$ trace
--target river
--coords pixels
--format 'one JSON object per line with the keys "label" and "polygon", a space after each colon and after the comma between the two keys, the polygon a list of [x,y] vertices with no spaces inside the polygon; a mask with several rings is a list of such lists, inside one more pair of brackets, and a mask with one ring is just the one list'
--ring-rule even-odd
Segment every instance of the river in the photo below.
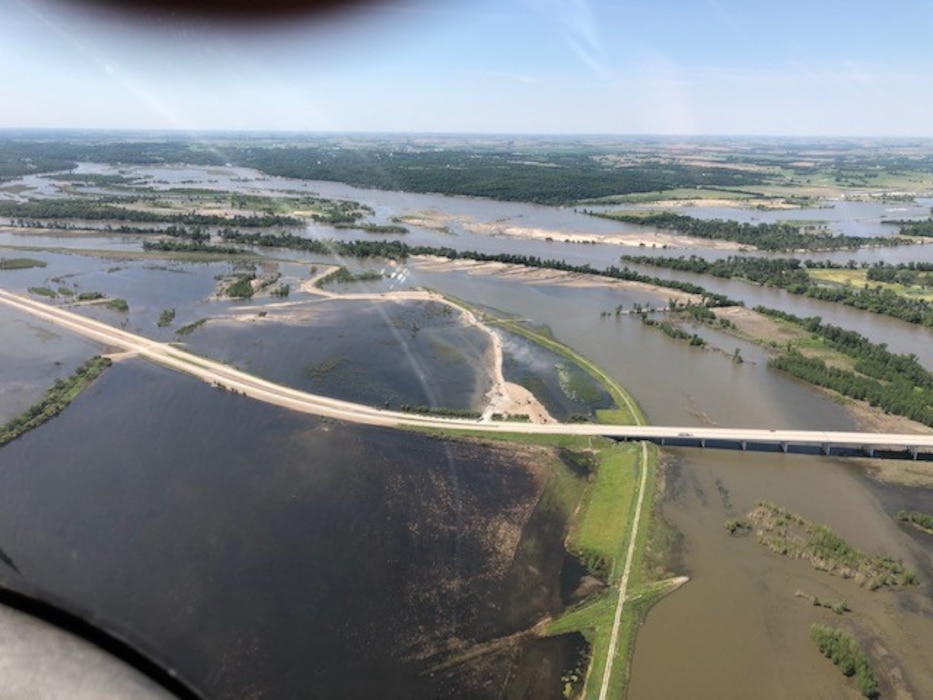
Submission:
{"label": "river", "polygon": [[[892,516],[900,508],[930,511],[932,490],[895,486],[870,479],[858,463],[815,457],[668,449],[663,514],[683,536],[668,564],[673,573],[690,575],[691,582],[653,607],[638,634],[629,698],[848,697],[841,674],[819,655],[807,637],[808,626],[816,620],[853,629],[879,660],[885,697],[933,697],[933,538],[899,526]],[[526,283],[522,278],[471,274],[465,270],[438,271],[414,261],[395,268],[387,287],[424,285],[483,306],[549,326],[554,335],[600,365],[630,390],[655,424],[825,429],[852,429],[855,424],[845,409],[816,391],[767,368],[765,355],[755,346],[705,328],[700,331],[718,351],[690,348],[642,325],[632,315],[603,316],[620,304],[665,304],[665,295],[600,286],[584,287]],[[151,179],[261,193],[290,189],[355,199],[375,208],[377,221],[428,210],[451,215],[453,234],[413,228],[406,241],[494,252],[517,252],[601,267],[616,263],[621,252],[640,253],[643,249],[526,240],[471,232],[458,220],[604,235],[626,227],[565,209],[455,197],[363,190],[335,183],[300,183],[238,169],[224,170],[151,169]],[[774,502],[833,528],[854,545],[870,552],[884,551],[918,570],[922,585],[909,591],[869,591],[764,550],[750,538],[730,538],[723,525],[728,518],[740,517],[761,500]],[[933,369],[932,331],[891,319],[740,282],[676,274],[754,305],[763,304],[856,330],[900,352],[912,352]],[[215,271],[203,270],[182,298],[163,297],[151,304],[140,298],[134,305],[148,309],[128,322],[150,334],[158,308],[173,302],[191,320],[212,310],[195,299]],[[868,236],[892,210],[882,204],[853,202],[822,212],[842,231]],[[933,245],[829,254],[831,258],[933,260]],[[841,618],[794,595],[797,590],[826,599],[847,598],[854,612]],[[137,243],[118,238],[53,239],[64,246],[139,248]],[[357,237],[360,233],[316,228],[307,235]],[[26,243],[30,237],[0,233],[0,242]],[[146,284],[163,286],[169,272],[161,272]],[[731,360],[737,347],[746,361],[740,365]],[[31,272],[40,282],[51,273]]]}

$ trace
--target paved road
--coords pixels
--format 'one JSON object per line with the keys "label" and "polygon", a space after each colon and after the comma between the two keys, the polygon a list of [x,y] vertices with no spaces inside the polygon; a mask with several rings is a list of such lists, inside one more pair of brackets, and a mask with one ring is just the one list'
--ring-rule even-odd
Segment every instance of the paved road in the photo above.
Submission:
{"label": "paved road", "polygon": [[253,398],[300,412],[352,422],[379,426],[442,428],[451,431],[474,431],[478,429],[491,432],[538,434],[597,435],[625,439],[654,441],[670,440],[679,444],[700,444],[708,441],[759,444],[865,447],[933,450],[933,432],[923,435],[879,433],[655,426],[616,426],[592,424],[537,424],[441,418],[390,411],[309,393],[275,383],[186,351],[178,347],[146,338],[55,306],[0,290],[0,302],[53,323],[108,346],[135,353],[154,362],[199,378],[208,383],[241,393]]}

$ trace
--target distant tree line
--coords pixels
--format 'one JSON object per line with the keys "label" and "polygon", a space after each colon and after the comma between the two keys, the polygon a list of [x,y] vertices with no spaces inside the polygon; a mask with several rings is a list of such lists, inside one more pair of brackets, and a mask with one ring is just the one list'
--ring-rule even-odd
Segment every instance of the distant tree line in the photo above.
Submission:
{"label": "distant tree line", "polygon": [[659,191],[682,187],[713,187],[742,188],[764,183],[767,175],[742,168],[692,166],[662,160],[623,164],[593,156],[605,155],[608,149],[519,149],[513,146],[468,148],[422,149],[386,143],[361,147],[338,146],[328,139],[306,139],[288,146],[227,144],[222,153],[194,140],[120,140],[108,142],[65,135],[60,139],[1,139],[0,177],[74,168],[78,162],[116,163],[133,165],[178,163],[221,166],[229,164],[252,167],[272,175],[304,179],[333,181],[380,189],[478,196],[505,200],[560,204],[621,194]]}
{"label": "distant tree line", "polygon": [[[824,261],[802,261],[792,258],[766,258],[754,256],[734,256],[709,262],[696,256],[682,257],[622,256],[621,261],[664,268],[710,274],[722,278],[739,278],[753,282],[782,288],[792,293],[830,302],[839,303],[859,309],[890,316],[911,323],[933,327],[933,304],[925,299],[905,297],[890,289],[866,286],[860,288],[842,285],[827,285],[811,278],[806,271],[811,268],[824,269],[848,267]],[[927,264],[921,263],[894,265],[879,263],[867,268],[867,275],[882,277],[914,272],[918,279],[925,278],[921,273]]]}
{"label": "distant tree line", "polygon": [[908,240],[891,237],[862,237],[839,234],[833,235],[824,230],[808,225],[799,225],[788,223],[753,223],[719,219],[704,219],[667,212],[661,212],[644,215],[630,214],[623,212],[586,212],[595,216],[623,222],[675,231],[683,235],[710,240],[726,240],[768,251],[790,251],[797,250],[820,251],[859,248],[865,246],[889,246],[909,243]]}
{"label": "distant tree line", "polygon": [[621,194],[650,192],[682,187],[712,186],[739,187],[763,183],[763,175],[738,168],[708,168],[665,162],[621,166],[615,163],[598,160],[585,153],[517,153],[512,150],[445,149],[412,151],[393,148],[363,149],[305,146],[286,148],[244,148],[233,155],[237,162],[276,176],[341,182],[357,186],[388,190],[479,196],[495,199],[553,204],[560,204]]}
{"label": "distant tree line", "polygon": [[890,264],[878,262],[866,268],[866,276],[869,281],[898,284],[908,286],[933,287],[933,263],[917,262]]}
{"label": "distant tree line", "polygon": [[883,220],[882,223],[896,225],[900,226],[899,234],[903,236],[933,237],[933,218],[921,221],[911,220]]}
{"label": "distant tree line", "polygon": [[600,276],[627,281],[634,281],[677,290],[703,297],[705,306],[715,307],[743,305],[739,302],[724,295],[712,292],[692,283],[643,275],[627,268],[610,266],[602,270],[595,269],[588,264],[574,265],[561,260],[543,259],[537,256],[509,253],[485,253],[468,250],[464,251],[448,247],[412,246],[398,240],[386,241],[355,240],[349,241],[313,239],[282,232],[276,234],[228,230],[220,234],[225,240],[242,244],[303,250],[311,253],[361,258],[383,258],[391,260],[403,260],[411,256],[433,256],[456,260],[472,260],[480,262],[497,262],[576,273]]}
{"label": "distant tree line", "polygon": [[143,250],[148,251],[188,253],[207,253],[223,255],[246,255],[251,252],[236,246],[211,244],[196,240],[183,239],[181,240],[161,240],[155,241],[149,240],[143,241]]}
{"label": "distant tree line", "polygon": [[305,223],[298,218],[274,214],[235,215],[231,217],[191,212],[175,214],[138,210],[85,199],[34,199],[26,202],[0,201],[0,216],[16,220],[66,219],[153,222],[161,222],[191,225],[213,225],[218,226],[231,225],[250,228],[265,228],[275,226],[301,226]]}

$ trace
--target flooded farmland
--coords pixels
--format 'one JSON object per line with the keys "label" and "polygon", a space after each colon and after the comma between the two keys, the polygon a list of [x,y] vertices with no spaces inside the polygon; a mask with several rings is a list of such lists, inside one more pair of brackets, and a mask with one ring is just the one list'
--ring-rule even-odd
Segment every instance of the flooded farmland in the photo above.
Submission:
{"label": "flooded farmland", "polygon": [[[538,506],[547,483],[533,456],[299,417],[220,392],[137,361],[119,362],[65,414],[0,451],[2,547],[23,574],[130,631],[145,646],[178,649],[179,666],[214,695],[237,698],[265,688],[271,697],[379,695],[389,686],[408,697],[500,697],[527,682],[539,698],[579,652],[580,638],[502,643],[561,606],[564,516]],[[666,564],[691,581],[651,609],[638,632],[629,698],[850,697],[842,677],[814,648],[807,631],[813,621],[851,628],[878,662],[883,697],[933,697],[933,537],[895,522],[898,509],[930,510],[933,491],[874,481],[860,463],[804,456],[667,449],[662,514],[682,536]],[[81,308],[87,314],[240,366],[285,384],[377,406],[407,404],[476,410],[488,388],[488,335],[460,325],[441,308],[421,303],[316,300],[295,292],[297,319],[259,315],[267,301],[235,302],[211,297],[230,263],[169,264],[41,252],[48,268],[2,273],[9,289],[54,285],[123,297],[130,306],[124,317],[102,308]],[[748,341],[702,327],[709,349],[690,348],[643,326],[633,314],[602,314],[637,304],[665,306],[665,293],[604,285],[576,286],[511,274],[476,274],[409,261],[373,287],[381,292],[424,285],[484,308],[531,321],[598,364],[632,393],[655,424],[850,430],[857,424],[845,406],[767,367],[767,353]],[[449,232],[412,226],[409,242],[556,257],[596,267],[617,263],[622,246],[521,239],[475,227],[493,223],[609,236],[623,225],[568,210],[474,199],[361,190],[333,183],[296,183],[237,169],[220,185],[264,192],[293,187],[370,202],[380,220],[426,210],[450,213]],[[861,550],[894,556],[918,572],[919,587],[873,592],[772,553],[750,538],[729,537],[724,522],[746,514],[759,501],[771,501],[828,526]],[[66,374],[95,350],[91,345],[0,311],[3,327],[30,325],[20,344],[6,345],[0,409],[10,416],[39,395],[45,382]],[[718,292],[851,328],[933,365],[930,329],[749,284],[676,273]],[[558,359],[516,338],[504,336],[506,377],[531,388],[559,419],[600,407],[603,399],[580,377],[560,372]],[[889,208],[852,202],[826,214],[835,229],[874,236]],[[4,232],[0,244],[42,243],[126,252],[140,248],[132,237],[33,237]],[[308,256],[278,251],[285,280],[307,276]],[[796,593],[849,601],[852,612],[840,618]],[[475,649],[483,649],[479,665],[448,663]],[[172,327],[158,327],[159,314],[170,307],[178,313]],[[346,232],[311,226],[308,236],[349,236]],[[192,181],[198,169],[152,176]],[[208,322],[182,338],[175,331],[202,318]],[[917,246],[908,255],[929,260],[933,246]],[[875,261],[879,251],[862,251],[852,258]]]}

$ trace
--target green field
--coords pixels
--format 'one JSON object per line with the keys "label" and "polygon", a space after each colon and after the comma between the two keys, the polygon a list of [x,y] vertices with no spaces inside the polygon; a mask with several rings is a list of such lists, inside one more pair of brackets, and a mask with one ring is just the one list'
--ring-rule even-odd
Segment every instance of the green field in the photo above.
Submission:
{"label": "green field", "polygon": [[889,290],[900,296],[928,301],[933,301],[933,289],[917,286],[908,286],[900,284],[872,281],[867,280],[867,271],[862,269],[809,269],[808,274],[812,279],[828,283],[859,288],[867,286],[884,290]]}

